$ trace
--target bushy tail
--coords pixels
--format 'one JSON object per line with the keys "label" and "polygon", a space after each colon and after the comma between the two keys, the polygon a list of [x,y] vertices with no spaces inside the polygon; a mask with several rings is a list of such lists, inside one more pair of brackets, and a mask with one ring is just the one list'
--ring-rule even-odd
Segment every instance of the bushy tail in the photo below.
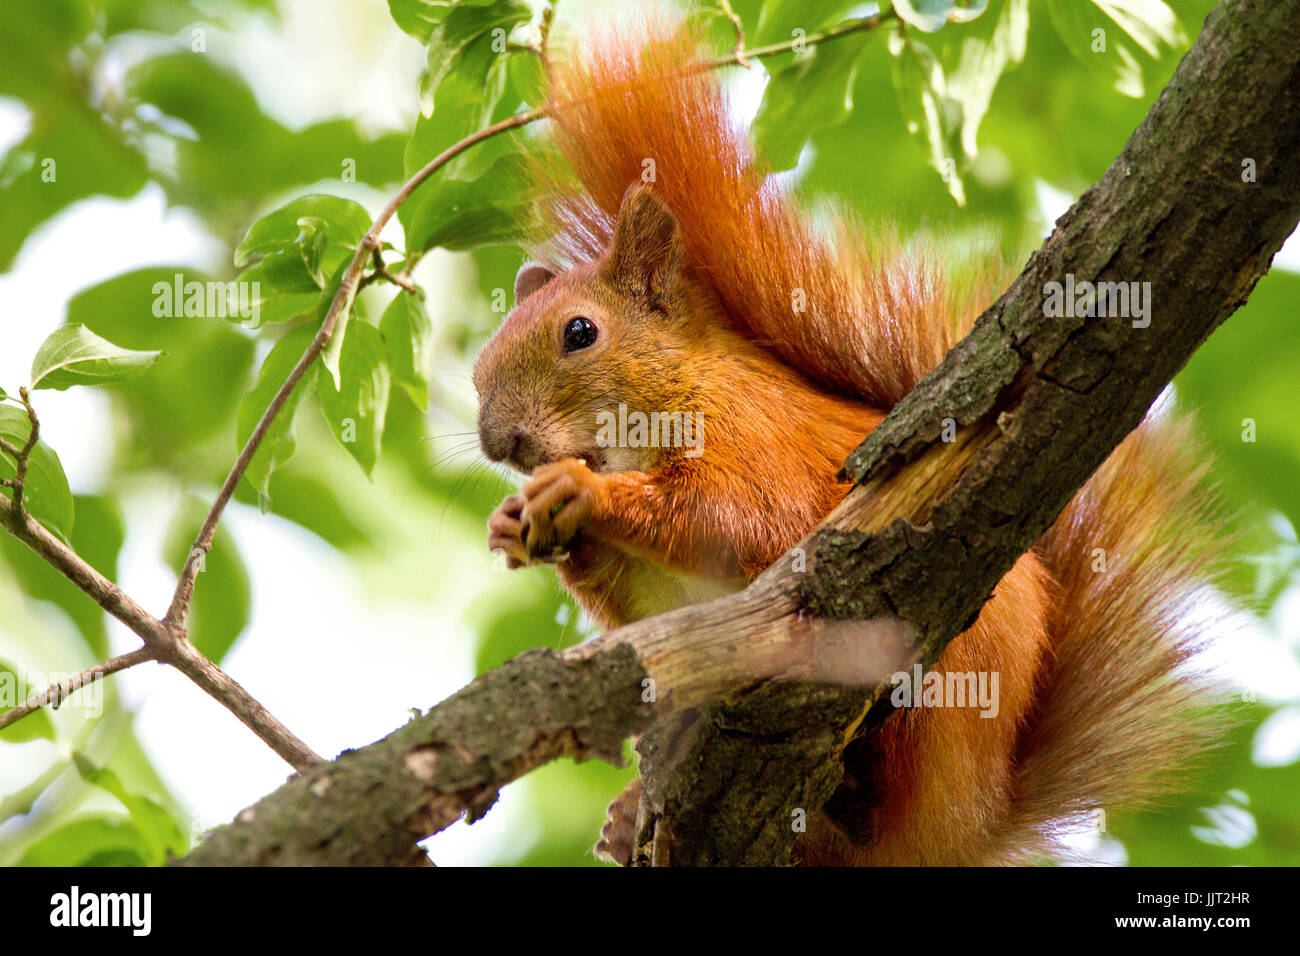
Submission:
{"label": "bushy tail", "polygon": [[1020,740],[1012,807],[990,856],[1003,861],[1026,861],[1039,854],[1059,852],[1056,837],[1070,824],[1078,825],[1095,812],[1148,805],[1177,789],[1180,777],[1222,735],[1224,714],[1213,709],[1210,682],[1193,668],[1192,658],[1207,631],[1221,624],[1224,613],[1212,597],[1213,572],[1224,547],[1208,531],[1225,525],[1205,484],[1206,465],[1198,453],[1190,422],[1158,405],[1081,489],[1037,546],[1059,587],[1051,629],[1054,656],[1038,694],[1036,709]]}
{"label": "bushy tail", "polygon": [[631,184],[647,181],[680,221],[690,269],[714,288],[731,317],[761,344],[829,390],[865,400],[880,408],[892,407],[942,356],[954,337],[956,308],[937,268],[914,249],[905,257],[891,239],[865,236],[841,223],[820,231],[799,215],[780,185],[766,176],[744,130],[734,122],[718,71],[701,71],[702,47],[689,33],[652,9],[595,29],[583,42],[581,55],[556,59],[552,93],[558,108],[554,136],[581,189],[562,192],[554,205],[554,257],[563,265],[593,260],[608,245],[622,195]]}

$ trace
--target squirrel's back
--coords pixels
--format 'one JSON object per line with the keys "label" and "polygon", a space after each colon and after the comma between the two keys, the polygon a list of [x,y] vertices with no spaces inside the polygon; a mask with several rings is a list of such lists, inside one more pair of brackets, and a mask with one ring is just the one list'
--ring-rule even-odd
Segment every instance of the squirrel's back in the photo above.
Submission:
{"label": "squirrel's back", "polygon": [[[779,184],[767,176],[733,115],[716,72],[692,68],[704,55],[696,39],[656,14],[643,14],[584,40],[582,57],[556,60],[553,79],[554,136],[579,186],[558,192],[553,203],[553,240],[542,256],[568,266],[596,260],[609,243],[621,200],[630,184],[647,181],[680,223],[688,270],[714,290],[731,321],[750,338],[823,389],[887,411],[933,368],[998,290],[991,282],[968,283],[955,293],[934,254],[926,255],[840,223],[828,224],[803,216]],[[1007,798],[966,863],[1022,861],[1051,850],[1063,819],[1150,800],[1171,786],[1172,774],[1213,739],[1202,685],[1185,666],[1197,639],[1194,610],[1207,585],[1206,503],[1188,426],[1168,412],[1151,416],[1102,465],[1033,550],[1047,573],[1046,652],[1035,681],[1030,717],[1016,730],[1014,767]],[[943,840],[914,833],[914,860],[941,861]],[[890,765],[855,769],[849,759],[846,772],[889,776]]]}

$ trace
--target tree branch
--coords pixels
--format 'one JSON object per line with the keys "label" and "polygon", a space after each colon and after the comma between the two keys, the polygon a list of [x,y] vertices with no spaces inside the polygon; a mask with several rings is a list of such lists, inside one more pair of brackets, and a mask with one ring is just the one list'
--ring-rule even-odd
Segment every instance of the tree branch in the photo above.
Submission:
{"label": "tree branch", "polygon": [[[647,755],[648,810],[640,856],[673,863],[778,863],[790,859],[790,806],[820,807],[835,789],[846,732],[882,688],[898,654],[912,651],[929,661],[970,622],[998,580],[1047,528],[1075,490],[1136,424],[1159,392],[1214,328],[1242,303],[1300,217],[1300,0],[1224,0],[1111,170],[1064,217],[1007,292],[981,318],[974,329],[852,455],[846,467],[859,484],[821,527],[741,593],[632,624],[565,652],[533,651],[502,666],[386,739],[315,770],[263,799],[189,855],[187,863],[402,863],[412,859],[415,842],[463,813],[479,816],[502,785],[558,754],[610,757],[614,741],[709,700],[730,699],[725,717],[742,723],[738,733],[707,708],[697,722],[710,731]],[[1150,281],[1151,320],[1046,318],[1044,282],[1089,281]],[[821,715],[800,745],[800,762],[784,767],[767,730],[809,723],[809,714]],[[845,659],[862,662],[865,649],[877,675],[858,673],[837,688]],[[940,441],[942,418],[955,418],[961,429],[957,442]],[[1242,183],[1240,160],[1255,158],[1260,182]],[[813,559],[807,574],[796,571],[800,548]],[[845,639],[842,619],[862,620]],[[731,830],[743,810],[752,824]],[[690,732],[685,715],[673,730]]]}
{"label": "tree branch", "polygon": [[[145,647],[124,657],[147,650],[148,658],[171,664],[219,701],[292,766],[299,771],[323,763],[323,759],[295,736],[241,686],[195,649],[182,632],[169,627],[146,611],[129,596],[25,512],[20,512],[9,502],[0,497],[0,524],[50,564],[102,608],[131,629],[144,643]],[[38,708],[34,707],[12,716],[21,708],[10,711],[0,723],[3,727]]]}
{"label": "tree branch", "polygon": [[80,688],[105,676],[157,658],[153,650],[145,646],[93,666],[28,698],[21,704],[0,715],[0,730],[44,706],[58,707],[60,703]]}

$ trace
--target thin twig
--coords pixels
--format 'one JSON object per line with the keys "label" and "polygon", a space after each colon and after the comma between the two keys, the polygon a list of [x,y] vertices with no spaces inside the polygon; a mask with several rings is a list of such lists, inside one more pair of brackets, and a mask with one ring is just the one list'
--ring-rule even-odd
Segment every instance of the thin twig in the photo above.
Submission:
{"label": "thin twig", "polygon": [[75,586],[140,637],[152,658],[173,665],[232,712],[278,754],[300,772],[320,763],[324,760],[287,729],[241,686],[204,657],[181,633],[158,620],[29,515],[15,510],[11,503],[0,497],[0,524],[69,579]]}
{"label": "thin twig", "polygon": [[152,647],[144,646],[104,662],[98,663],[66,680],[48,687],[43,691],[28,698],[21,704],[0,715],[0,730],[29,714],[48,705],[57,709],[60,703],[80,688],[106,675],[118,672],[144,662],[158,659]]}
{"label": "thin twig", "polygon": [[801,47],[811,47],[821,43],[858,32],[867,32],[876,29],[896,16],[892,9],[886,12],[848,21],[814,34],[747,50],[737,50],[725,56],[700,62],[696,67],[698,73],[734,65],[748,66],[747,60],[764,58],[790,52]]}
{"label": "thin twig", "polygon": [[410,279],[410,264],[398,274],[392,274],[383,260],[381,252],[376,249],[373,256],[374,266],[373,271],[363,276],[358,283],[358,291],[370,284],[381,279],[398,286],[411,294],[422,296],[422,290]]}
{"label": "thin twig", "polygon": [[129,628],[147,644],[165,643],[171,638],[161,624],[115,584],[100,573],[70,548],[26,513],[16,510],[10,502],[0,498],[0,523],[16,537],[52,565],[98,605]]}
{"label": "thin twig", "polygon": [[736,35],[736,41],[732,55],[735,63],[748,69],[750,65],[745,55],[745,30],[740,17],[734,10],[728,0],[717,0],[718,6],[721,12],[733,25]]}
{"label": "thin twig", "polygon": [[19,516],[25,514],[24,501],[25,483],[31,455],[39,439],[39,420],[30,401],[28,390],[21,386],[19,393],[30,423],[29,435],[23,448],[17,449],[6,441],[4,450],[15,456],[15,473],[12,479],[6,479],[3,483],[12,489],[12,507]]}
{"label": "thin twig", "polygon": [[300,740],[265,707],[244,688],[209,659],[188,640],[179,640],[173,645],[172,654],[163,660],[180,671],[232,713],[300,774],[326,761]]}
{"label": "thin twig", "polygon": [[553,0],[543,8],[539,28],[539,37],[536,52],[542,62],[543,68],[549,80],[551,73],[551,64],[549,56],[549,36],[554,21],[558,0]]}

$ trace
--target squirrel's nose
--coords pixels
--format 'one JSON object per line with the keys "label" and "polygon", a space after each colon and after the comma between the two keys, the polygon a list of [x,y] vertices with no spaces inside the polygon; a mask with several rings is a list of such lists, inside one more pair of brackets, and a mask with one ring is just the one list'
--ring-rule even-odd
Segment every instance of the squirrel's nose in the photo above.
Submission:
{"label": "squirrel's nose", "polygon": [[504,461],[510,458],[517,448],[522,437],[522,432],[517,426],[504,432],[493,432],[484,431],[481,436],[481,445],[486,456],[493,461]]}

